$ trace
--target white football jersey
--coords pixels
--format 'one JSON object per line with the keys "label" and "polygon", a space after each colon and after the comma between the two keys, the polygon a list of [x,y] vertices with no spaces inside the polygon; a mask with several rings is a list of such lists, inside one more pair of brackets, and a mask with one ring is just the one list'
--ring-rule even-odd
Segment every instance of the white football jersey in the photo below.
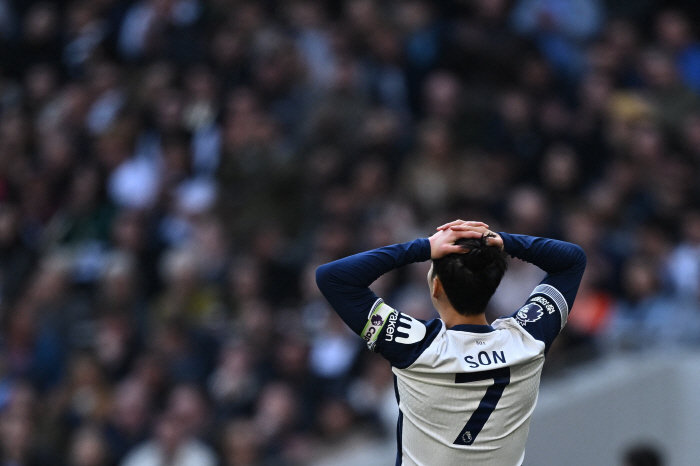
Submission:
{"label": "white football jersey", "polygon": [[397,430],[397,466],[517,466],[522,464],[531,415],[536,405],[545,353],[552,342],[543,337],[551,327],[562,328],[568,315],[568,307],[561,293],[554,287],[544,284],[536,288],[524,306],[510,317],[498,319],[491,325],[457,325],[447,330],[440,318],[425,322],[396,311],[379,300],[373,307],[362,335],[371,349],[379,353],[392,363],[400,414]]}

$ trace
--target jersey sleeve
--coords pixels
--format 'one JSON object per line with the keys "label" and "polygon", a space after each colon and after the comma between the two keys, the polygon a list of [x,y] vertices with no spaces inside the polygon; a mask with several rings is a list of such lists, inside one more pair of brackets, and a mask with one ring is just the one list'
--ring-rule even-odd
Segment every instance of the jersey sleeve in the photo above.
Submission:
{"label": "jersey sleeve", "polygon": [[417,319],[396,310],[387,305],[380,299],[374,305],[362,333],[362,337],[366,342],[369,349],[378,353],[386,359],[395,367],[403,369],[414,363],[418,358],[431,344],[443,328],[443,323],[438,319],[427,321]]}
{"label": "jersey sleeve", "polygon": [[529,262],[543,269],[547,274],[540,284],[535,288],[523,306],[511,316],[532,336],[545,344],[545,353],[547,353],[553,342],[565,325],[572,305],[575,299],[586,265],[586,255],[580,247],[570,243],[544,238],[499,233],[504,240],[504,249],[512,256]]}
{"label": "jersey sleeve", "polygon": [[316,279],[318,287],[333,308],[348,326],[358,335],[364,335],[364,331],[373,312],[377,311],[380,300],[368,287],[383,274],[395,269],[411,263],[426,261],[430,259],[430,244],[427,237],[410,242],[383,247],[351,256],[320,266],[316,272]]}
{"label": "jersey sleeve", "polygon": [[569,308],[562,294],[554,287],[545,283],[541,283],[533,291],[523,306],[511,316],[531,335],[545,344],[545,353],[547,353],[551,345],[565,325],[568,317]]}

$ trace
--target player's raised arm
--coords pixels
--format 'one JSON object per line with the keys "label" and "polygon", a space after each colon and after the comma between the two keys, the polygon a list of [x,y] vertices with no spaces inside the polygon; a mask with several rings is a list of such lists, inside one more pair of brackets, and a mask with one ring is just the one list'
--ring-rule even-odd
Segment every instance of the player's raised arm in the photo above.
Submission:
{"label": "player's raised arm", "polygon": [[[439,258],[452,253],[462,253],[463,249],[453,244],[457,239],[477,237],[481,234],[465,231],[441,231],[428,238],[418,239],[407,243],[391,245],[351,256],[320,266],[315,273],[318,287],[335,310],[351,329],[370,343],[372,338],[379,334],[381,327],[373,330],[372,335],[364,335],[363,331],[371,330],[371,323],[367,321],[373,316],[373,312],[382,301],[369,289],[369,285],[382,275],[394,269],[411,263],[426,261],[432,258]],[[484,225],[480,222],[469,222],[475,225]],[[384,320],[385,316],[380,316]]]}
{"label": "player's raised arm", "polygon": [[366,325],[369,313],[380,302],[378,297],[369,289],[369,285],[382,275],[394,269],[411,263],[424,261],[430,259],[430,244],[428,238],[422,238],[411,242],[383,247],[351,256],[322,265],[316,270],[316,281],[319,288],[331,305],[343,320],[359,336]]}
{"label": "player's raised arm", "polygon": [[586,255],[580,246],[567,242],[544,238],[513,234],[499,233],[503,241],[505,251],[512,256],[534,264],[548,273],[540,284],[547,284],[555,288],[564,296],[568,310],[573,305],[586,265]]}
{"label": "player's raised arm", "polygon": [[524,306],[511,316],[533,336],[544,343],[546,352],[565,324],[577,293],[586,265],[586,256],[581,247],[571,243],[546,238],[504,233],[493,233],[480,227],[474,227],[459,220],[439,227],[439,230],[477,231],[493,237],[489,240],[500,246],[511,256],[531,263],[546,271],[547,275],[531,294]]}
{"label": "player's raised arm", "polygon": [[525,304],[513,316],[519,324],[533,336],[545,344],[545,353],[548,351],[553,341],[566,324],[569,312],[576,296],[586,265],[586,256],[582,248],[574,244],[551,239],[503,233],[499,233],[503,240],[505,251],[512,256],[529,262],[543,269],[547,274],[540,284],[535,288]]}

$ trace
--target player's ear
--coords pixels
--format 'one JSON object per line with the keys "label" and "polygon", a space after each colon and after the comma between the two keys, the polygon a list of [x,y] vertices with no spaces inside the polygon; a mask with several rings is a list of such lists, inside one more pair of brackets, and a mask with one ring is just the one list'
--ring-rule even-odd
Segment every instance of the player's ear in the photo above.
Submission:
{"label": "player's ear", "polygon": [[432,297],[437,299],[442,292],[443,292],[443,288],[439,278],[437,275],[433,278]]}

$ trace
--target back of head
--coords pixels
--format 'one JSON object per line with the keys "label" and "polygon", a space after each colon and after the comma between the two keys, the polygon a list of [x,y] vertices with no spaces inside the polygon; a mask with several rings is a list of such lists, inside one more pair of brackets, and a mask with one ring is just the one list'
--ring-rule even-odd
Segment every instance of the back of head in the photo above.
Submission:
{"label": "back of head", "polygon": [[486,236],[478,239],[460,239],[455,244],[460,246],[469,252],[451,254],[439,259],[433,260],[433,275],[439,278],[449,302],[456,311],[463,315],[476,315],[484,312],[489,301],[496,290],[507,268],[506,253],[498,247],[488,246],[486,242]]}

